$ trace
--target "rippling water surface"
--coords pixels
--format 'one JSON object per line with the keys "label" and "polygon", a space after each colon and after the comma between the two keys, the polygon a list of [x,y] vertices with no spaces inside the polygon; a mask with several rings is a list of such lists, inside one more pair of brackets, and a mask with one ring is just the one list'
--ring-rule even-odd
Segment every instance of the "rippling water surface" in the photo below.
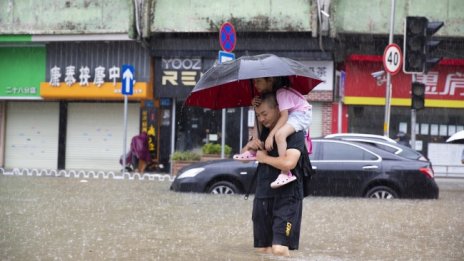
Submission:
{"label": "rippling water surface", "polygon": [[[251,215],[252,199],[244,200],[242,196],[214,196],[206,194],[177,193],[169,191],[170,181],[154,181],[95,179],[84,180],[60,177],[36,177],[0,176],[0,260],[7,260],[246,260],[287,260],[255,253],[253,248]],[[398,200],[386,201],[344,198],[305,198],[304,203],[304,213],[300,249],[291,252],[292,256],[289,260],[464,260],[464,181],[448,180],[440,183],[440,200]]]}

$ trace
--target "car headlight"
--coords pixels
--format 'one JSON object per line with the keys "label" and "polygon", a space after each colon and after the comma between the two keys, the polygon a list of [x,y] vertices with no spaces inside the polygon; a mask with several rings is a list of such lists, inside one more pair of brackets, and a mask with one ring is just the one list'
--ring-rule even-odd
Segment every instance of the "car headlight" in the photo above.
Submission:
{"label": "car headlight", "polygon": [[180,174],[177,178],[178,179],[193,177],[194,177],[198,174],[204,170],[204,168],[194,168],[190,169]]}

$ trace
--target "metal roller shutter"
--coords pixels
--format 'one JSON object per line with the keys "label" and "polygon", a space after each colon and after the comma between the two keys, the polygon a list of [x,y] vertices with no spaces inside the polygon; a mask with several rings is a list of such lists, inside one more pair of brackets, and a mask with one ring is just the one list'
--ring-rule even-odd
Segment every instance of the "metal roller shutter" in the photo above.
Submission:
{"label": "metal roller shutter", "polygon": [[[70,103],[68,106],[68,117],[66,155],[66,169],[118,170],[120,170],[119,159],[123,152],[124,118],[124,107],[122,103]],[[127,148],[129,150],[131,138],[139,132],[140,105],[131,103],[128,107]]]}
{"label": "metal roller shutter", "polygon": [[5,168],[39,168],[56,169],[58,160],[58,144],[59,122],[59,103],[55,102],[8,102],[6,115],[5,152]]}
{"label": "metal roller shutter", "polygon": [[321,137],[323,132],[322,109],[322,105],[321,103],[311,102],[312,108],[312,117],[313,117],[311,126],[310,127],[310,133],[311,137]]}

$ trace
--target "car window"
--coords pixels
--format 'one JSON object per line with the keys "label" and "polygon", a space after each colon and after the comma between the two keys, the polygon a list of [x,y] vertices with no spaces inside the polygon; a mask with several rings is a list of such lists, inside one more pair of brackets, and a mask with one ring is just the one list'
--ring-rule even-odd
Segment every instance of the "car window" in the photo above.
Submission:
{"label": "car window", "polygon": [[320,146],[320,143],[318,142],[314,142],[313,140],[312,145],[312,153],[310,154],[309,155],[310,160],[315,160],[316,158],[317,153]]}
{"label": "car window", "polygon": [[360,141],[367,144],[378,148],[389,152],[394,154],[398,152],[399,149],[391,146],[389,146],[382,144],[374,142],[362,141]]}
{"label": "car window", "polygon": [[349,144],[341,143],[325,142],[323,145],[322,156],[322,160],[358,160],[356,161],[363,160],[376,160],[377,156],[365,150],[355,146]]}
{"label": "car window", "polygon": [[408,149],[404,149],[401,153],[399,153],[400,156],[411,159],[416,159],[420,158],[421,155],[415,151],[413,150]]}

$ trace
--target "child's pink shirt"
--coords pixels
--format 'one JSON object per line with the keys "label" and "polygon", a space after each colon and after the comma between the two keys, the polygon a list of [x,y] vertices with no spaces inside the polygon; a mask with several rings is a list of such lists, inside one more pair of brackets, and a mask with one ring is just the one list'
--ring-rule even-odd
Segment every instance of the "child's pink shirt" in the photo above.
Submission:
{"label": "child's pink shirt", "polygon": [[276,97],[280,111],[287,110],[288,110],[289,114],[292,112],[297,111],[305,111],[310,110],[313,108],[312,107],[301,94],[297,91],[293,89],[291,90],[284,88],[279,88],[276,93]]}

